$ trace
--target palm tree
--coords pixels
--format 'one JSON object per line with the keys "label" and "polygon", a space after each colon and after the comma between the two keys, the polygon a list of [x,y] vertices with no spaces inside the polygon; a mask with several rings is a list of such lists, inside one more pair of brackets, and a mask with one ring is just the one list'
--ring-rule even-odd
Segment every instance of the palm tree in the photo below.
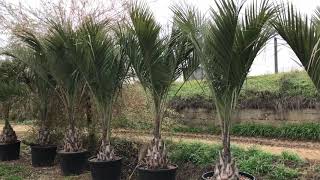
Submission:
{"label": "palm tree", "polygon": [[26,64],[29,69],[31,85],[30,84],[29,88],[32,92],[37,95],[36,102],[37,107],[38,105],[39,113],[40,127],[38,135],[37,143],[41,145],[48,145],[50,142],[50,134],[48,124],[48,117],[50,101],[51,100],[55,90],[55,83],[50,73],[49,68],[49,64],[46,49],[43,40],[45,39],[42,37],[37,37],[33,31],[26,29],[22,29],[14,33],[16,37],[23,42],[22,46],[13,47],[5,53],[5,54],[10,56],[17,60]]}
{"label": "palm tree", "polygon": [[183,71],[184,71],[188,77],[198,65],[198,64],[192,53],[193,49],[189,41],[181,35],[181,33],[177,27],[173,27],[169,35],[162,31],[162,27],[156,22],[155,18],[149,8],[144,4],[134,3],[136,4],[131,5],[129,12],[130,20],[129,31],[127,35],[127,41],[124,47],[126,49],[134,70],[140,82],[148,94],[149,92],[153,100],[154,110],[154,130],[153,134],[154,138],[148,151],[146,161],[147,168],[167,168],[167,156],[164,144],[161,138],[161,122],[165,108],[168,91],[171,84],[181,75]]}
{"label": "palm tree", "polygon": [[85,51],[83,47],[82,35],[72,24],[70,20],[63,19],[55,21],[51,20],[48,21],[49,27],[49,31],[45,38],[45,46],[47,51],[49,64],[49,70],[56,84],[56,91],[62,102],[66,114],[66,118],[69,123],[69,128],[65,135],[64,146],[64,152],[78,152],[82,150],[82,143],[80,131],[76,127],[76,111],[80,104],[86,89],[86,84],[79,70],[78,65],[85,56]]}
{"label": "palm tree", "polygon": [[98,117],[101,119],[102,125],[102,142],[100,150],[97,156],[97,160],[104,161],[113,160],[116,158],[110,144],[111,129],[112,111],[114,103],[121,88],[127,74],[129,65],[128,61],[120,44],[120,39],[118,37],[122,32],[116,32],[111,28],[111,24],[107,21],[98,21],[91,17],[87,17],[81,26],[80,31],[85,34],[83,42],[85,42],[85,48],[87,49],[86,58],[83,59],[83,62],[79,63],[79,67],[85,78],[94,99],[98,113]]}
{"label": "palm tree", "polygon": [[298,12],[292,4],[281,4],[281,11],[278,10],[277,17],[273,23],[273,25],[277,32],[288,44],[299,59],[302,64],[313,82],[318,90],[320,90],[320,78],[319,74],[320,66],[319,62],[320,58],[319,48],[320,36],[320,9],[318,8],[315,15],[313,19],[310,18]]}
{"label": "palm tree", "polygon": [[5,125],[3,129],[2,133],[0,136],[0,143],[13,143],[17,142],[17,137],[15,132],[11,126],[9,122],[10,109],[14,101],[16,101],[17,97],[23,95],[25,88],[23,84],[19,81],[18,76],[19,72],[16,71],[17,64],[16,64],[9,60],[5,60],[0,62],[0,102],[2,106],[3,116],[5,120]]}
{"label": "palm tree", "polygon": [[[221,151],[219,160],[216,164],[214,174],[212,179],[224,179],[222,180],[239,179],[238,171],[232,158],[230,148],[230,129],[232,118],[232,114],[235,109],[240,91],[252,64],[258,53],[265,44],[272,34],[271,29],[266,26],[267,23],[274,14],[274,10],[267,0],[261,1],[259,6],[256,1],[249,6],[245,7],[244,3],[237,4],[234,0],[221,0],[216,2],[217,9],[210,8],[210,17],[202,20],[199,12],[195,12],[195,8],[176,6],[172,8],[176,16],[175,21],[187,37],[191,39],[201,59],[206,72],[207,80],[213,96],[219,118],[221,122],[223,146],[223,150]],[[242,9],[244,14],[241,17]]]}

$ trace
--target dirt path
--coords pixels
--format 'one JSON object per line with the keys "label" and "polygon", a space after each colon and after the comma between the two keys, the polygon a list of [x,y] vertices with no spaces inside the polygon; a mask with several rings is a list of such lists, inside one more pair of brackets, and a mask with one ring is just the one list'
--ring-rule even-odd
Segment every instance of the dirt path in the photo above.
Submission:
{"label": "dirt path", "polygon": [[[255,146],[265,151],[275,154],[279,154],[284,151],[290,151],[296,153],[301,157],[305,159],[320,161],[320,142],[300,141],[279,140],[273,139],[258,138],[236,137],[232,137],[232,144],[237,145],[244,148]],[[171,140],[176,142],[180,141],[189,142],[200,142],[210,144],[217,144],[221,142],[219,136],[211,135],[196,134],[176,133],[163,133],[163,137]],[[113,133],[114,136],[123,138],[143,141],[147,141],[151,139],[151,133],[138,131],[126,130],[115,130]],[[13,125],[13,127],[19,137],[25,136],[28,131],[31,130],[31,126],[25,125]],[[4,126],[0,124],[0,130]]]}

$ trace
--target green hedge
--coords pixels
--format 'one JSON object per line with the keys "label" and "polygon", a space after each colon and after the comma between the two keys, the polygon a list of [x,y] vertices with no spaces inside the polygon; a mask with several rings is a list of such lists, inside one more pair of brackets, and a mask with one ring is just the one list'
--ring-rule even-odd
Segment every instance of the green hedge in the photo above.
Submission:
{"label": "green hedge", "polygon": [[[256,137],[274,138],[279,139],[304,140],[320,140],[320,123],[314,123],[292,124],[285,124],[277,126],[263,124],[245,123],[239,124],[234,124],[231,130],[231,134],[235,136]],[[184,126],[185,125],[181,125],[172,128],[173,132],[196,133],[205,133],[216,134],[216,135],[221,133],[220,128],[215,126],[207,127],[200,128]]]}

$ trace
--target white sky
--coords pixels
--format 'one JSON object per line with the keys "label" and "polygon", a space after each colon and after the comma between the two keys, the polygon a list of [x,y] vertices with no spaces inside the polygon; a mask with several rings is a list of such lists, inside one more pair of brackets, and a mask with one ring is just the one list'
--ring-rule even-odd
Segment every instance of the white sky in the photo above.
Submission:
{"label": "white sky", "polygon": [[[204,13],[208,10],[210,6],[214,4],[214,0],[159,0],[145,0],[149,4],[151,9],[158,20],[161,24],[165,25],[171,20],[172,14],[169,8],[173,4],[186,2],[186,3],[194,5]],[[249,75],[257,75],[273,73],[274,71],[274,57],[273,40],[268,43],[266,47],[255,60]],[[283,41],[278,41],[278,57],[279,61],[278,64],[280,72],[296,70],[297,69],[301,69],[295,61],[298,61],[293,52],[287,47]],[[292,3],[303,12],[309,15],[313,13],[315,8],[320,5],[320,0],[287,0]],[[9,2],[21,2],[22,4],[26,4],[32,7],[40,7],[40,0],[6,0]],[[269,0],[272,1],[279,1],[275,0]],[[247,0],[250,2],[251,0]],[[0,37],[1,40],[1,34]]]}

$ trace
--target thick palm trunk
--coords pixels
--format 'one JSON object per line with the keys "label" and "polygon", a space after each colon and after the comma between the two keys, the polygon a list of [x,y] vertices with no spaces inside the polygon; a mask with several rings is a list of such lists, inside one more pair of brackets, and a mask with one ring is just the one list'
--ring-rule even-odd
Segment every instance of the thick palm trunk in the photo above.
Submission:
{"label": "thick palm trunk", "polygon": [[159,139],[161,139],[161,115],[159,111],[157,110],[156,109],[154,124],[154,138]]}
{"label": "thick palm trunk", "polygon": [[112,148],[110,143],[111,133],[111,128],[112,110],[112,106],[113,105],[109,104],[107,105],[106,105],[102,113],[102,121],[103,129],[102,136],[102,140],[101,144],[100,149],[97,155],[97,159],[100,161],[107,161],[115,159],[115,156],[113,148]]}
{"label": "thick palm trunk", "polygon": [[157,139],[161,139],[161,111],[160,107],[161,103],[159,99],[157,98],[155,98],[154,101],[154,110],[155,114],[154,112],[155,117],[154,122],[154,138]]}
{"label": "thick palm trunk", "polygon": [[223,145],[223,156],[227,163],[230,163],[231,162],[231,158],[230,143],[230,133],[229,128],[230,130],[230,125],[225,121],[224,120],[223,127],[222,135]]}
{"label": "thick palm trunk", "polygon": [[4,116],[5,120],[9,120],[10,110],[10,105],[11,107],[10,103],[5,103],[3,107],[4,111]]}
{"label": "thick palm trunk", "polygon": [[3,128],[2,134],[0,136],[0,142],[3,143],[13,143],[17,141],[17,137],[15,132],[10,124],[8,119],[6,119],[5,122],[5,126]]}
{"label": "thick palm trunk", "polygon": [[82,139],[81,135],[80,130],[75,127],[74,110],[75,109],[71,106],[70,105],[67,109],[69,124],[69,126],[66,133],[64,141],[64,151],[67,152],[78,152],[82,150]]}
{"label": "thick palm trunk", "polygon": [[225,99],[220,99],[220,103],[217,103],[216,105],[220,120],[221,120],[222,134],[222,140],[223,148],[221,152],[219,154],[219,161],[217,161],[212,179],[219,180],[235,180],[239,179],[239,174],[234,162],[232,158],[230,147],[230,130],[232,113],[234,108],[233,105],[235,101],[235,97],[229,96]]}
{"label": "thick palm trunk", "polygon": [[96,152],[96,144],[97,146],[96,140],[96,136],[95,125],[92,119],[92,105],[91,98],[89,94],[89,92],[87,92],[86,95],[86,101],[84,109],[85,107],[86,116],[86,120],[88,131],[88,151],[89,151],[91,155]]}
{"label": "thick palm trunk", "polygon": [[50,133],[47,122],[48,118],[48,102],[46,101],[45,100],[41,106],[40,113],[40,117],[41,121],[40,128],[39,130],[37,143],[41,145],[46,145],[50,143]]}

